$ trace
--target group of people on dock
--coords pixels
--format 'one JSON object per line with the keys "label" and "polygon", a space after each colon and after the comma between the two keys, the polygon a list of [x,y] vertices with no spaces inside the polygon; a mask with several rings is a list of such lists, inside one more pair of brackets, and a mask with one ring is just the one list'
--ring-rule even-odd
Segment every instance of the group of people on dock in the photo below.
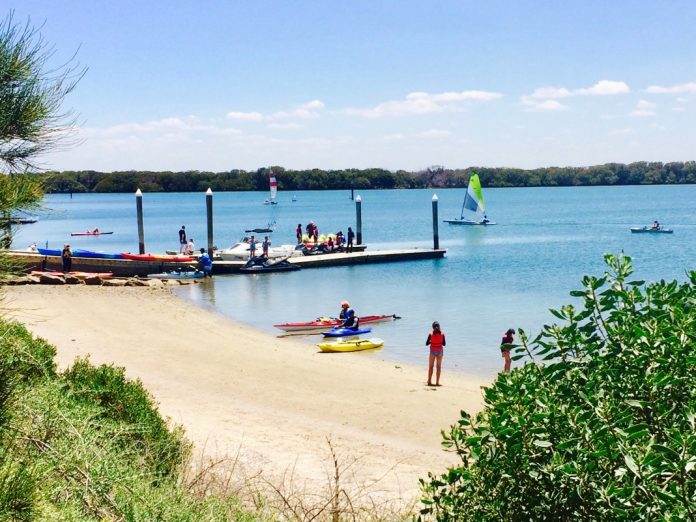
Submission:
{"label": "group of people on dock", "polygon": [[[334,234],[328,234],[323,244],[330,251],[345,249],[349,253],[353,252],[355,234],[351,227],[348,227],[347,236],[341,230]],[[317,225],[311,220],[304,229],[304,235],[302,224],[298,223],[296,230],[296,236],[297,244],[310,243],[314,246],[318,245],[320,237]]]}

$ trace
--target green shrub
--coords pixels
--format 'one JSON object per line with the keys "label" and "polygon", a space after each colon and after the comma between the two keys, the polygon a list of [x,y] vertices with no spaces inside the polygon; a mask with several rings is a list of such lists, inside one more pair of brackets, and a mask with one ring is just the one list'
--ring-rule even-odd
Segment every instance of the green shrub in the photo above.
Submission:
{"label": "green shrub", "polygon": [[54,358],[56,354],[55,348],[42,339],[34,339],[30,333],[21,325],[0,320],[0,371],[5,372],[4,377],[14,383],[20,382],[28,383],[38,379],[55,377],[56,369]]}
{"label": "green shrub", "polygon": [[141,450],[159,474],[168,475],[175,473],[179,466],[187,448],[183,440],[180,430],[169,431],[166,423],[157,410],[155,402],[139,380],[133,381],[126,378],[124,369],[110,365],[92,366],[87,359],[77,359],[71,368],[65,371],[63,375],[68,388],[69,395],[75,400],[100,407],[99,418],[129,425],[133,427],[122,440],[135,441],[139,443]]}
{"label": "green shrub", "polygon": [[424,516],[433,515],[439,520],[696,520],[696,432],[695,427],[696,397],[694,341],[696,337],[696,272],[691,272],[687,283],[629,281],[632,270],[630,257],[605,256],[610,271],[601,278],[583,277],[583,290],[570,293],[582,299],[583,309],[566,306],[551,312],[564,323],[548,326],[531,342],[521,330],[515,358],[530,357],[531,361],[507,374],[500,374],[491,387],[484,390],[485,409],[474,418],[465,413],[444,437],[444,445],[460,455],[462,463],[445,474],[422,480]]}

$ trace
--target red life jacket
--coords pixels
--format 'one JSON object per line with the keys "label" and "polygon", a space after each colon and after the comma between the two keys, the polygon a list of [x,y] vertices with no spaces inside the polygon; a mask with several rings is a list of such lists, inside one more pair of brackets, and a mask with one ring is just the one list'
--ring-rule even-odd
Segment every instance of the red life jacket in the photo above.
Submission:
{"label": "red life jacket", "polygon": [[436,333],[433,330],[430,335],[430,349],[434,351],[438,351],[443,349],[443,345],[444,335],[442,332]]}

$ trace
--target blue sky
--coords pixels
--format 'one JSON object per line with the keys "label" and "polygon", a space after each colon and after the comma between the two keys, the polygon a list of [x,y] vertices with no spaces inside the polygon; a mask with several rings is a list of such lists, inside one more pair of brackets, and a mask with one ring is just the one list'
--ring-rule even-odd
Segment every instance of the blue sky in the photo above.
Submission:
{"label": "blue sky", "polygon": [[45,169],[143,170],[223,170],[279,165],[289,168],[380,168],[418,170],[434,164],[455,168],[471,166],[508,167],[577,166],[611,162],[696,160],[696,1],[542,1],[369,1],[262,1],[150,1],[4,0],[6,13],[13,9],[16,22],[41,26],[41,35],[56,48],[54,63],[63,63],[77,51],[77,60],[89,70],[64,105],[79,114],[78,145],[43,157]]}

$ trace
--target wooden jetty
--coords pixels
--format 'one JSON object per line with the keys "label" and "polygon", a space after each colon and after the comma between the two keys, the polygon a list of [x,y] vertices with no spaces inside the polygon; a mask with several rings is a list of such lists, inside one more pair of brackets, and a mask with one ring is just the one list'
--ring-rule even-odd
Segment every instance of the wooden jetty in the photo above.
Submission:
{"label": "wooden jetty", "polygon": [[[383,263],[443,258],[447,249],[416,249],[383,250],[373,251],[364,250],[350,253],[336,253],[289,257],[288,262],[307,268],[314,268],[375,263]],[[196,264],[187,263],[152,261],[139,261],[124,259],[105,259],[72,257],[72,270],[90,272],[112,272],[116,276],[141,276],[173,270]],[[9,251],[8,253],[15,262],[28,270],[62,270],[61,256],[45,256],[38,253],[25,251]],[[246,261],[230,261],[214,260],[213,273],[217,275],[237,273]]]}

